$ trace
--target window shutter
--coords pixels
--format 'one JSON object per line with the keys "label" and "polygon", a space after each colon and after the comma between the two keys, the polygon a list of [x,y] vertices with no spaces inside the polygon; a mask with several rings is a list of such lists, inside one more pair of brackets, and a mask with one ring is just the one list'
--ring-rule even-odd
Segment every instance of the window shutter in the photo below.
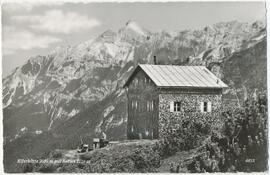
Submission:
{"label": "window shutter", "polygon": [[170,112],[173,112],[174,110],[174,102],[172,100],[170,103]]}
{"label": "window shutter", "polygon": [[138,107],[138,103],[139,102],[135,101],[135,109],[139,108]]}
{"label": "window shutter", "polygon": [[203,112],[204,112],[204,102],[200,102],[200,111]]}
{"label": "window shutter", "polygon": [[211,112],[212,110],[212,108],[211,110],[212,106],[211,102],[208,102],[207,105],[207,112]]}

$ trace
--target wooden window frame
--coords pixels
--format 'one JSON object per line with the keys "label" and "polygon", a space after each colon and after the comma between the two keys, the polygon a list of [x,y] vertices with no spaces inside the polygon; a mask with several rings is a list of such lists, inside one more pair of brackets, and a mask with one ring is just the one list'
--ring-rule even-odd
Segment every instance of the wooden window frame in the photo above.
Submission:
{"label": "wooden window frame", "polygon": [[203,112],[207,112],[208,110],[208,102],[203,102]]}
{"label": "wooden window frame", "polygon": [[171,101],[170,104],[170,112],[172,112],[177,113],[182,112],[182,102],[180,101]]}
{"label": "wooden window frame", "polygon": [[212,102],[210,101],[204,101],[200,103],[200,111],[203,113],[211,113],[212,111]]}
{"label": "wooden window frame", "polygon": [[134,81],[134,87],[138,87],[139,86],[139,82],[138,78],[135,78]]}
{"label": "wooden window frame", "polygon": [[144,84],[147,85],[148,79],[147,81],[147,77],[145,77],[144,80]]}
{"label": "wooden window frame", "polygon": [[147,111],[150,111],[148,112],[152,111],[151,112],[154,111],[154,102],[152,99],[151,101],[147,101]]}
{"label": "wooden window frame", "polygon": [[181,106],[182,106],[180,101],[174,101],[174,112],[181,112]]}
{"label": "wooden window frame", "polygon": [[132,99],[131,103],[131,107],[133,110],[137,110],[138,108],[138,101],[136,100],[133,101]]}

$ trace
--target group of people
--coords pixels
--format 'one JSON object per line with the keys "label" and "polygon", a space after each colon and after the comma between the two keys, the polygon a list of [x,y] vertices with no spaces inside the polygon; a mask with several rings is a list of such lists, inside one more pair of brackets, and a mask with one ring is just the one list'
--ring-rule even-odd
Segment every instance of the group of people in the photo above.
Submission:
{"label": "group of people", "polygon": [[211,140],[205,147],[202,154],[196,156],[188,166],[188,170],[191,172],[239,172],[254,172],[265,171],[267,168],[267,159],[268,155],[267,148],[267,103],[266,96],[260,96],[257,100],[252,99],[246,101],[243,108],[236,108],[222,112],[225,122],[223,130],[221,134],[217,133],[212,133]]}

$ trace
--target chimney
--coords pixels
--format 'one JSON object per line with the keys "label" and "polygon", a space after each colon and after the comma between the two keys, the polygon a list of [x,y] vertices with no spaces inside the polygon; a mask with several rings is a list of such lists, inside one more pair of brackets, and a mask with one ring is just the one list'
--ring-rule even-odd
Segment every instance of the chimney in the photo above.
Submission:
{"label": "chimney", "polygon": [[153,57],[154,59],[154,65],[157,65],[157,62],[155,54]]}

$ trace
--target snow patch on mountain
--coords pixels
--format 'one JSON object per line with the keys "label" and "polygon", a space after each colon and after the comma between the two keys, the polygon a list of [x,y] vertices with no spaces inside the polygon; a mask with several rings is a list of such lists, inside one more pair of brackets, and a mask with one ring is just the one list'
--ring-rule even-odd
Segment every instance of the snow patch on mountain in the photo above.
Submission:
{"label": "snow patch on mountain", "polygon": [[126,71],[128,72],[131,71],[134,67],[133,66],[129,67],[130,68]]}
{"label": "snow patch on mountain", "polygon": [[44,132],[40,130],[36,130],[35,133],[37,135],[39,135],[43,133]]}
{"label": "snow patch on mountain", "polygon": [[[161,64],[174,64],[203,65],[207,66],[221,78],[223,75],[222,69],[219,64],[223,62],[226,57],[244,48],[250,47],[264,39],[266,35],[260,23],[240,23],[235,21],[223,23],[220,23],[197,30],[189,30],[173,32],[167,31],[163,31],[155,33],[147,31],[134,21],[129,21],[125,26],[121,28],[116,32],[109,30],[104,32],[99,36],[73,46],[61,46],[56,48],[47,56],[40,56],[32,57],[22,66],[13,71],[13,73],[3,80],[3,104],[4,108],[10,107],[10,111],[15,106],[27,111],[33,104],[41,106],[41,110],[38,111],[37,115],[42,112],[46,113],[49,118],[47,123],[44,123],[45,128],[51,129],[60,121],[64,123],[92,105],[102,101],[115,92],[116,103],[124,99],[124,91],[118,91],[122,86],[127,77],[137,64],[153,63],[153,55],[157,56],[157,61]],[[107,107],[102,107],[106,120],[101,119],[95,122],[101,122],[100,127],[107,119],[105,116],[109,117],[113,110],[118,111],[112,108],[106,113]],[[115,122],[119,121],[126,116],[121,113],[114,116],[111,126]],[[243,41],[248,41],[245,46]],[[113,104],[117,110],[117,104]]]}
{"label": "snow patch on mountain", "polygon": [[73,109],[68,115],[69,119],[70,118],[74,116],[79,113],[79,110]]}
{"label": "snow patch on mountain", "polygon": [[123,90],[118,90],[117,93],[117,98],[118,98],[124,94],[125,93],[125,89],[121,89]]}
{"label": "snow patch on mountain", "polygon": [[126,25],[127,28],[131,29],[141,35],[146,36],[145,31],[144,33],[143,29],[138,25],[139,24],[134,21],[128,21]]}
{"label": "snow patch on mountain", "polygon": [[25,132],[29,129],[26,127],[24,127],[20,129],[21,132]]}
{"label": "snow patch on mountain", "polygon": [[108,106],[104,111],[103,114],[103,118],[106,118],[108,114],[112,112],[115,108],[113,105]]}

